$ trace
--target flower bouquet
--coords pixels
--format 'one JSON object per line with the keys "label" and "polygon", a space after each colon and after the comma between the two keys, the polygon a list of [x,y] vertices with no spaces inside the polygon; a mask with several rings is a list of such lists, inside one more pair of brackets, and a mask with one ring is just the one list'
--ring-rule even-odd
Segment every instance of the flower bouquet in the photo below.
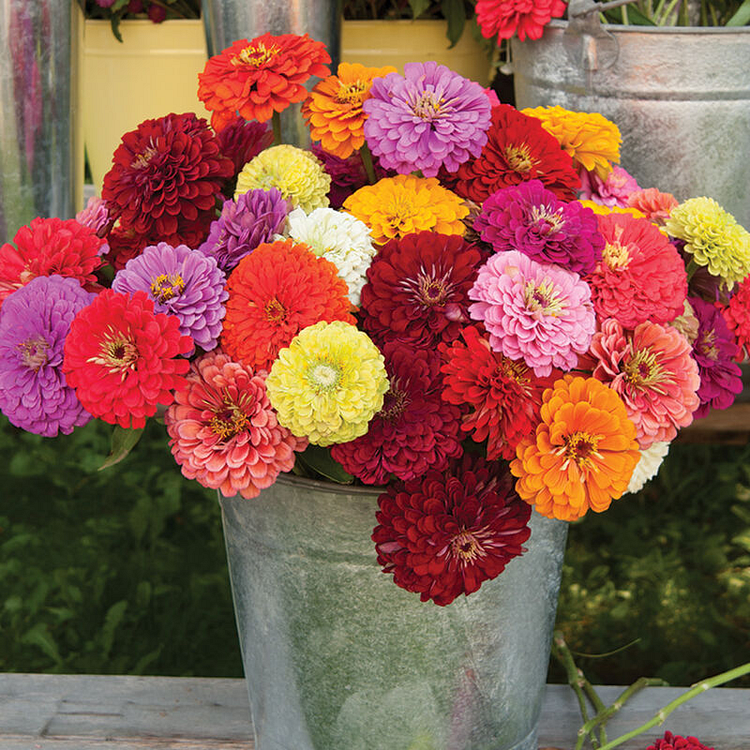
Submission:
{"label": "flower bouquet", "polygon": [[[327,50],[306,35],[264,36],[238,42],[209,60],[199,79],[199,97],[212,113],[211,124],[190,114],[167,114],[123,135],[101,192],[75,220],[36,218],[0,250],[0,410],[19,428],[52,437],[98,418],[114,425],[112,462],[125,456],[149,418],[163,419],[173,454],[184,475],[220,492],[227,522],[255,535],[249,542],[228,538],[228,549],[252,555],[240,563],[262,579],[249,602],[235,591],[236,605],[256,627],[243,643],[248,678],[273,680],[274,690],[250,695],[260,747],[330,748],[532,748],[544,684],[565,523],[604,510],[653,476],[678,431],[713,408],[727,408],[742,388],[739,365],[750,338],[750,234],[709,197],[681,202],[651,186],[642,188],[619,166],[619,129],[601,116],[548,108],[519,112],[476,84],[435,63],[409,64],[404,73],[344,63],[331,75]],[[300,101],[314,144],[309,150],[280,142],[280,114]],[[361,665],[341,622],[348,617],[364,627],[380,615],[392,619],[362,640],[370,650]],[[322,572],[325,556],[334,556],[342,577],[329,587]],[[323,626],[314,604],[333,595],[336,611]],[[362,671],[378,674],[377,689],[358,691],[355,683]],[[300,640],[312,665],[307,672],[288,653]],[[520,686],[532,660],[541,678],[528,690]],[[522,632],[512,637],[494,623],[504,617]],[[394,643],[388,632],[401,617],[409,621]],[[487,663],[501,675],[499,689],[485,673]],[[530,578],[519,575],[526,559],[534,560]],[[440,673],[439,691],[421,672]],[[540,639],[529,646],[523,636],[538,629]],[[270,599],[278,589],[288,593],[284,604]],[[303,623],[282,624],[308,610]],[[289,540],[287,557],[272,557]]]}

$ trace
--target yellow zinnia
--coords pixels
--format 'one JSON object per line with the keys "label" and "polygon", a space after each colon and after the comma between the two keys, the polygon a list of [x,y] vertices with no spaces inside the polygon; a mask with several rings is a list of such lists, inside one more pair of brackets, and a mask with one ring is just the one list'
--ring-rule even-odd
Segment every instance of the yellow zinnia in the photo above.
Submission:
{"label": "yellow zinnia", "polygon": [[625,404],[616,392],[594,378],[567,375],[544,392],[540,411],[541,419],[535,434],[525,437],[516,447],[516,457],[510,464],[511,473],[518,478],[516,492],[545,516],[570,521],[582,517],[590,508],[596,512],[606,511],[613,499],[618,498],[626,491],[633,471],[640,457],[635,425],[627,416]]}
{"label": "yellow zinnia", "polygon": [[265,384],[269,398],[278,415],[278,422],[298,437],[307,436],[310,442],[322,446],[351,441],[367,432],[369,421],[382,408],[384,396],[389,387],[383,356],[367,335],[352,325],[339,321],[328,323],[321,321],[302,330],[291,342],[288,348],[281,349]]}
{"label": "yellow zinnia", "polygon": [[699,266],[705,266],[712,275],[722,278],[730,289],[750,273],[750,233],[737,223],[736,219],[711,198],[701,197],[687,200],[672,210],[665,226],[670,235],[685,242],[684,251],[692,255],[693,262]]}
{"label": "yellow zinnia", "polygon": [[266,148],[244,166],[238,176],[234,199],[250,190],[259,188],[265,190],[276,188],[280,190],[284,198],[290,200],[295,208],[299,207],[308,213],[317,208],[329,206],[327,194],[330,190],[331,178],[325,171],[322,163],[312,152],[286,144]]}
{"label": "yellow zinnia", "polygon": [[597,203],[591,200],[580,200],[579,202],[584,206],[590,208],[596,215],[607,215],[615,213],[620,214],[626,214],[631,215],[637,218],[646,218],[645,214],[637,208],[633,207],[608,206]]}
{"label": "yellow zinnia", "polygon": [[466,228],[462,220],[469,215],[469,208],[460,197],[440,184],[437,178],[425,178],[412,175],[398,175],[382,179],[375,184],[360,188],[343,202],[343,209],[365,223],[370,229],[375,243],[383,244],[389,240],[422,231],[432,231],[444,234],[463,236]]}
{"label": "yellow zinnia", "polygon": [[544,128],[557,139],[561,146],[573,159],[576,165],[581,165],[585,170],[594,172],[604,180],[612,169],[612,162],[618,163],[620,156],[619,149],[621,141],[621,136],[618,126],[599,113],[591,113],[570,111],[559,106],[523,108],[522,113],[539,119]]}

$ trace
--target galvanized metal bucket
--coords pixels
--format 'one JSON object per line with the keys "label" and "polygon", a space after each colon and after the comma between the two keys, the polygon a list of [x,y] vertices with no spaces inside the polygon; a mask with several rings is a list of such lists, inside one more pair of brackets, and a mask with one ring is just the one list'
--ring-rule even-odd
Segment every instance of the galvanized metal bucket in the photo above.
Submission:
{"label": "galvanized metal bucket", "polygon": [[538,41],[512,42],[516,103],[518,108],[557,105],[574,110],[599,112],[616,123],[622,132],[622,165],[635,176],[643,188],[654,187],[673,193],[679,200],[706,195],[715,199],[746,227],[750,227],[750,181],[746,164],[750,164],[750,28],[603,26],[604,32],[614,38],[614,44],[605,36],[600,38],[584,35],[573,40],[566,21],[551,21]]}
{"label": "galvanized metal bucket", "polygon": [[[290,2],[286,0],[202,0],[202,10],[209,56],[216,55],[239,39],[252,39],[265,33],[276,35],[287,34],[308,34],[312,39],[324,43],[332,59],[332,73],[336,70],[339,61],[341,16],[337,0],[305,0],[301,2]],[[307,147],[310,142],[309,133],[300,112],[300,105],[292,105],[282,115],[282,136],[285,143]],[[318,82],[316,78],[310,80],[308,88]]]}
{"label": "galvanized metal bucket", "polygon": [[257,750],[535,750],[568,524],[533,514],[527,553],[511,561],[499,578],[484,583],[479,591],[442,608],[396,586],[378,566],[372,540],[378,492],[370,488],[352,488],[283,475],[255,500],[221,499],[230,574]]}
{"label": "galvanized metal bucket", "polygon": [[83,160],[82,143],[77,139],[78,97],[78,40],[80,16],[76,3],[20,0],[0,0],[0,244],[13,238],[18,228],[37,216],[71,218],[82,198]]}

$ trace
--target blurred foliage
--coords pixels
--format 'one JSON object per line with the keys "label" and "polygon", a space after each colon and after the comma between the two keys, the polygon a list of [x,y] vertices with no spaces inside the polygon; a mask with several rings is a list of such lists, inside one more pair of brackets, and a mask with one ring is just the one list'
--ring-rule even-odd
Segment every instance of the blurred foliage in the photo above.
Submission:
{"label": "blurred foliage", "polygon": [[[219,509],[215,493],[183,478],[169,453],[164,427],[151,422],[133,453],[116,466],[97,472],[109,451],[110,427],[96,421],[52,442],[17,430],[0,419],[0,449],[7,459],[0,472],[0,671],[219,676],[241,676],[242,670],[228,581]],[[571,526],[557,623],[581,667],[592,681],[626,685],[641,676],[658,676],[682,686],[750,660],[750,447],[674,444],[660,474],[639,494],[618,499],[606,514],[592,514]],[[563,682],[563,672],[553,663],[550,679]]]}

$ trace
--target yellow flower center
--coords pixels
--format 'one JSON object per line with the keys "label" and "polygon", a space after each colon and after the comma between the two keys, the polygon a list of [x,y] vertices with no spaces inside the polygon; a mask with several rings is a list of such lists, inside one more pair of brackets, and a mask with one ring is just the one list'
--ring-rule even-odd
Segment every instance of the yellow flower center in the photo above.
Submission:
{"label": "yellow flower center", "polygon": [[603,260],[610,269],[615,270],[627,268],[630,264],[631,258],[628,246],[620,244],[618,241],[613,243],[607,243],[602,254]]}
{"label": "yellow flower center", "polygon": [[242,432],[248,428],[250,421],[248,417],[237,404],[233,403],[228,397],[224,397],[224,408],[214,414],[209,423],[210,429],[224,441]]}
{"label": "yellow flower center", "polygon": [[279,53],[280,49],[277,45],[273,45],[267,48],[263,42],[259,42],[256,46],[250,45],[242,50],[230,60],[234,66],[245,65],[257,68],[267,63]]}
{"label": "yellow flower center", "polygon": [[338,368],[329,363],[323,362],[319,362],[310,368],[309,373],[309,378],[313,386],[318,393],[334,390],[339,384],[341,378],[341,374]]}
{"label": "yellow flower center", "polygon": [[185,286],[185,282],[179,274],[161,274],[154,278],[150,286],[151,293],[158,302],[163,303],[181,294]]}
{"label": "yellow flower center", "polygon": [[474,562],[477,558],[484,557],[486,554],[480,541],[475,533],[464,529],[459,532],[452,540],[450,546],[451,553],[461,561],[466,564]]}
{"label": "yellow flower center", "polygon": [[101,343],[99,355],[89,358],[87,362],[101,365],[109,369],[111,373],[120,373],[124,381],[128,370],[134,370],[138,359],[138,351],[135,343],[123,333],[111,331],[108,336],[104,337]]}
{"label": "yellow flower center", "polygon": [[546,280],[537,286],[533,281],[529,281],[526,286],[525,297],[526,309],[537,317],[544,315],[558,317],[565,307],[559,296],[559,292],[555,287],[552,281]]}
{"label": "yellow flower center", "polygon": [[131,163],[131,167],[135,169],[141,169],[147,167],[151,159],[158,151],[156,147],[150,146],[141,153],[137,154]]}
{"label": "yellow flower center", "polygon": [[652,389],[662,381],[664,374],[664,369],[658,361],[655,353],[648,349],[637,351],[631,359],[625,364],[623,369],[627,379],[630,384],[643,387],[647,387]]}
{"label": "yellow flower center", "polygon": [[592,456],[598,456],[598,448],[599,436],[590,434],[586,432],[576,431],[564,437],[565,444],[562,450],[566,459],[566,466],[568,461],[575,461],[579,467],[587,467],[592,465]]}
{"label": "yellow flower center", "polygon": [[541,206],[533,206],[531,213],[533,222],[538,225],[539,231],[545,235],[551,234],[559,231],[564,226],[565,221],[562,215],[562,207],[553,212],[548,206],[543,205]]}
{"label": "yellow flower center", "polygon": [[335,97],[336,102],[342,104],[356,104],[361,103],[363,96],[369,89],[369,82],[359,80],[346,84],[339,80],[339,89]]}
{"label": "yellow flower center", "polygon": [[286,317],[286,311],[283,305],[274,297],[265,303],[264,312],[268,322],[277,325],[285,321]]}
{"label": "yellow flower center", "polygon": [[529,369],[523,361],[515,361],[507,357],[501,355],[501,358],[496,367],[495,372],[502,380],[506,380],[511,379],[520,384],[524,384],[528,383],[529,379],[528,375]]}
{"label": "yellow flower center", "polygon": [[529,172],[538,164],[538,160],[531,156],[529,147],[525,144],[519,145],[509,145],[505,148],[504,155],[509,167],[514,171],[521,174],[525,174]]}
{"label": "yellow flower center", "polygon": [[716,332],[712,328],[703,332],[696,346],[703,355],[715,361],[717,360],[719,355],[718,348],[716,345]]}
{"label": "yellow flower center", "polygon": [[442,113],[442,106],[445,101],[441,98],[437,98],[433,92],[423,92],[415,101],[411,103],[411,107],[414,114],[419,118],[430,122],[440,117]]}
{"label": "yellow flower center", "polygon": [[47,352],[49,348],[48,344],[43,338],[39,337],[35,339],[28,339],[24,342],[18,345],[18,349],[20,349],[23,365],[37,372],[48,360]]}

